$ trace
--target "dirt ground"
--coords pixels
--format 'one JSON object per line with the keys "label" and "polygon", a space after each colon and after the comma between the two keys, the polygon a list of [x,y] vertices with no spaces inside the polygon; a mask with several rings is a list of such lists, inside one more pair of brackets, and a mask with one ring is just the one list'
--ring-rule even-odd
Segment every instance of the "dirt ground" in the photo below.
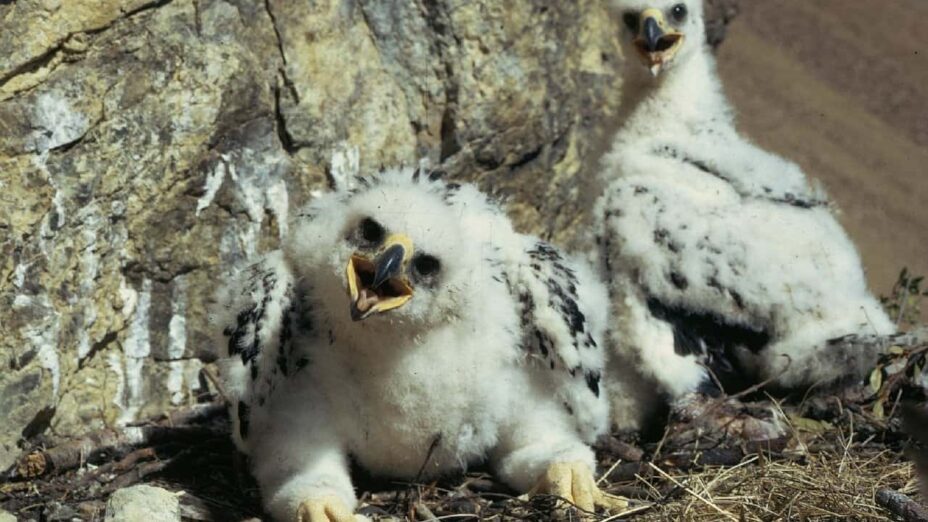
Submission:
{"label": "dirt ground", "polygon": [[904,265],[916,274],[928,274],[928,103],[928,51],[924,44],[924,22],[928,17],[928,3],[923,0],[745,0],[719,52],[719,69],[743,130],[759,144],[798,162],[811,177],[821,180],[842,211],[841,219],[860,249],[874,293],[886,295]]}

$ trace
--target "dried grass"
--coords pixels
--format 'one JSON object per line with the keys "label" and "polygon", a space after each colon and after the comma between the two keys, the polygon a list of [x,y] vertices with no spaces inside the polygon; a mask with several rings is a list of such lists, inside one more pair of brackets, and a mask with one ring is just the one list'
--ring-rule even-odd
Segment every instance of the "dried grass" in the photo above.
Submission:
{"label": "dried grass", "polygon": [[718,520],[722,517],[733,520],[759,521],[774,520],[848,518],[868,520],[892,520],[887,512],[875,503],[874,496],[879,488],[888,487],[910,493],[915,491],[914,470],[910,463],[900,462],[894,455],[884,452],[874,457],[850,456],[843,459],[843,468],[837,465],[838,454],[811,455],[804,464],[793,462],[775,462],[752,457],[751,464],[732,469],[716,468],[698,472],[670,474],[662,470],[657,477],[639,478],[634,485],[658,492],[664,481],[671,481],[684,491],[678,499],[667,501],[661,497],[651,498],[655,503],[651,510],[638,516],[634,520]]}
{"label": "dried grass", "polygon": [[[602,490],[634,499],[633,510],[621,514],[580,512],[553,496],[520,496],[495,481],[491,473],[474,471],[423,485],[378,480],[354,470],[363,512],[375,520],[548,520],[651,521],[898,520],[875,500],[878,492],[902,493],[924,503],[912,458],[928,471],[928,409],[897,408],[908,426],[895,416],[899,396],[923,405],[925,391],[912,383],[926,351],[924,345],[892,351],[891,358],[907,360],[906,364],[881,364],[879,384],[848,388],[839,395],[804,396],[778,401],[758,391],[753,397],[725,398],[693,403],[672,415],[661,439],[652,443],[608,438],[599,449]],[[106,451],[91,452],[72,467],[62,465],[67,459],[54,459],[56,470],[13,480],[0,479],[0,506],[27,520],[100,519],[109,491],[131,483],[147,482],[185,493],[180,499],[185,520],[241,520],[262,516],[260,493],[225,435],[229,427],[225,416],[192,416],[179,426],[169,421],[166,431],[138,450],[117,444]],[[768,423],[784,422],[789,429],[759,444],[746,443]],[[60,457],[60,447],[41,454]],[[150,424],[164,428],[164,419],[152,419]]]}
{"label": "dried grass", "polygon": [[744,521],[797,520],[895,520],[890,513],[875,502],[876,491],[886,487],[916,497],[918,488],[914,465],[898,452],[872,441],[853,442],[853,431],[850,436],[837,429],[811,437],[805,436],[798,450],[779,455],[775,460],[764,454],[748,456],[738,465],[731,467],[715,467],[685,471],[664,469],[653,463],[648,465],[654,473],[636,475],[636,480],[605,485],[606,490],[645,492],[641,500],[652,503],[650,509],[632,518],[637,521],[658,521],[673,520],[706,521],[729,520]]}

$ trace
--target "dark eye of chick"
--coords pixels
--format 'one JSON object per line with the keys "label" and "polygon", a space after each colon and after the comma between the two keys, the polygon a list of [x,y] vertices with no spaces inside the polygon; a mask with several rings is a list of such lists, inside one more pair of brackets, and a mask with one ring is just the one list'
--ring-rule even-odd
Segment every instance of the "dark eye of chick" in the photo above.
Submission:
{"label": "dark eye of chick", "polygon": [[623,22],[628,29],[633,33],[637,33],[639,29],[639,16],[637,12],[628,11],[623,14],[622,18]]}
{"label": "dark eye of chick", "polygon": [[385,228],[376,221],[371,218],[365,218],[359,223],[358,231],[360,238],[369,243],[378,244],[382,242],[385,236]]}
{"label": "dark eye of chick", "polygon": [[425,254],[419,254],[413,260],[413,267],[416,273],[422,276],[429,276],[437,273],[441,267],[441,263],[436,257]]}
{"label": "dark eye of chick", "polygon": [[686,18],[688,13],[687,7],[683,4],[678,4],[673,6],[670,13],[671,16],[675,22],[679,23],[683,22]]}

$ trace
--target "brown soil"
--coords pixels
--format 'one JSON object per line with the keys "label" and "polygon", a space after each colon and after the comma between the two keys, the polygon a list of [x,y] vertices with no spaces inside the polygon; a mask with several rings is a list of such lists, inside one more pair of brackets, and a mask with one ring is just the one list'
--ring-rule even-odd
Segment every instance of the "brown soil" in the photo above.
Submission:
{"label": "brown soil", "polygon": [[928,72],[928,50],[924,45],[924,20],[928,18],[928,3],[923,0],[765,0],[741,1],[741,9],[719,51],[719,68],[729,96],[737,109],[741,128],[762,146],[798,162],[810,176],[821,181],[840,207],[841,219],[861,251],[874,293],[887,295],[901,268],[907,265],[912,273],[928,275]]}

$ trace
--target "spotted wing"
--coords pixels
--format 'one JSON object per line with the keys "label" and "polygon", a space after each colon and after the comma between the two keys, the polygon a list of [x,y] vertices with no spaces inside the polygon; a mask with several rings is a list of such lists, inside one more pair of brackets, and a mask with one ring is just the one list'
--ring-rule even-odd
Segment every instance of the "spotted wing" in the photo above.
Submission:
{"label": "spotted wing", "polygon": [[604,366],[604,334],[608,309],[608,299],[605,288],[584,264],[565,256],[550,244],[524,237],[524,243],[519,259],[508,264],[506,280],[518,304],[521,318],[522,347],[535,367],[563,402],[564,406],[578,421],[584,438],[595,438],[606,426],[606,400],[600,389],[600,382]]}
{"label": "spotted wing", "polygon": [[295,289],[294,278],[281,252],[277,251],[265,255],[262,259],[239,272],[220,290],[213,316],[214,328],[222,334],[217,334],[222,353],[226,357],[221,366],[226,393],[236,426],[236,435],[243,440],[248,437],[250,412],[253,408],[262,406],[280,381],[300,369],[306,361],[294,360],[293,335],[307,316]]}

